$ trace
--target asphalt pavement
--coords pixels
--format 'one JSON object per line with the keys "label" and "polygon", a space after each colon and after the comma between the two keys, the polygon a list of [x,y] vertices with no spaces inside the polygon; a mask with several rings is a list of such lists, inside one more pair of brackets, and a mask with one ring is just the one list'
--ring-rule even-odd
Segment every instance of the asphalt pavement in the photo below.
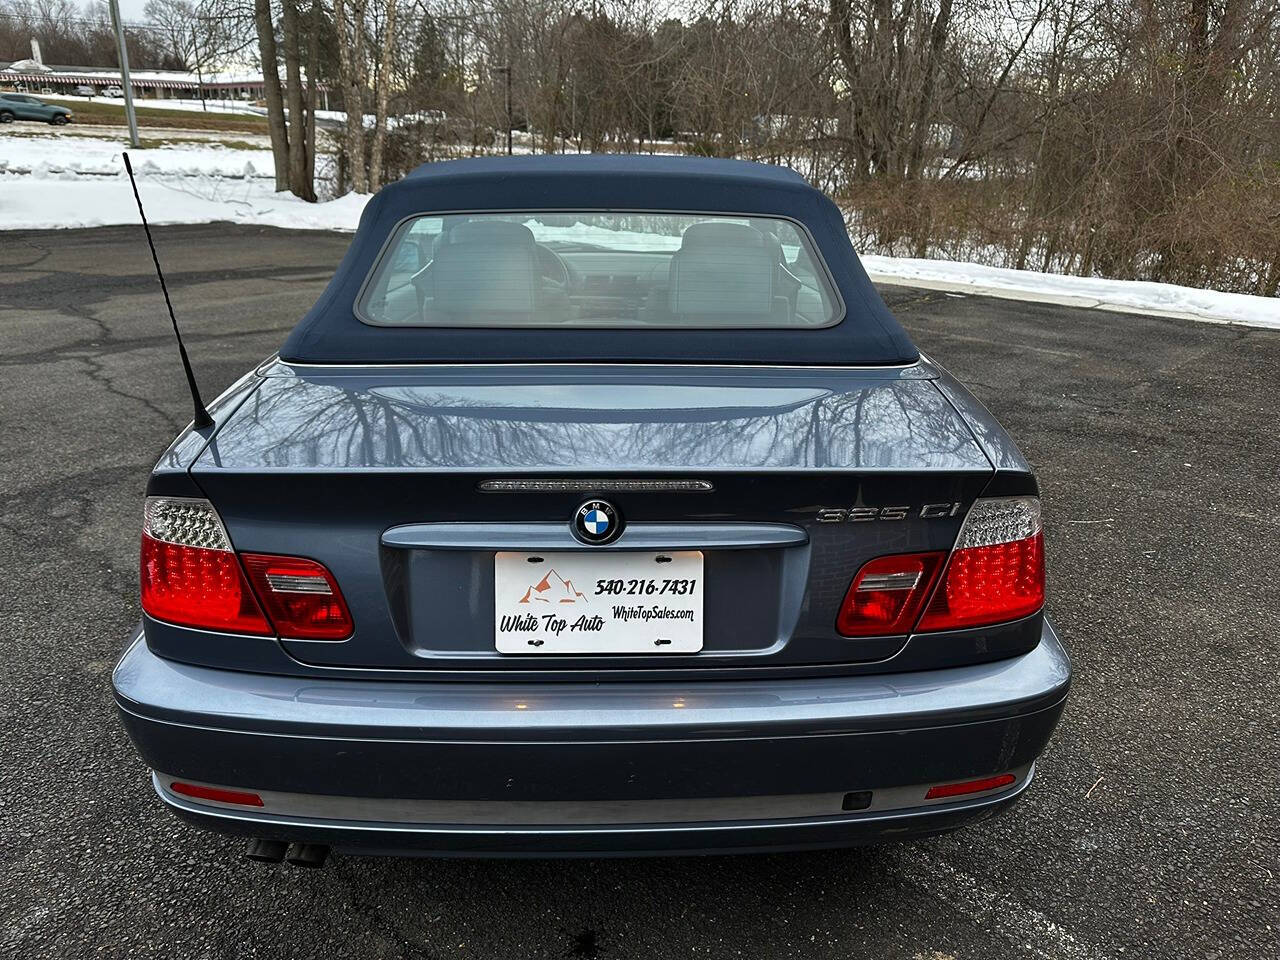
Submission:
{"label": "asphalt pavement", "polygon": [[[1040,474],[1045,508],[1052,615],[1073,656],[1077,680],[1064,718],[1026,798],[1003,817],[938,840],[847,851],[724,858],[532,861],[404,860],[334,856],[321,872],[243,861],[240,844],[182,826],[163,809],[113,713],[108,674],[138,613],[136,563],[141,501],[150,464],[190,417],[190,406],[144,240],[137,227],[0,235],[0,800],[0,956],[12,957],[765,958],[1247,958],[1280,956],[1280,577],[1280,442],[1276,441],[1280,333],[892,287],[884,295],[921,346],[966,381],[1008,427]],[[212,224],[155,231],[201,385],[211,397],[275,348],[311,304],[347,246],[347,236]]]}

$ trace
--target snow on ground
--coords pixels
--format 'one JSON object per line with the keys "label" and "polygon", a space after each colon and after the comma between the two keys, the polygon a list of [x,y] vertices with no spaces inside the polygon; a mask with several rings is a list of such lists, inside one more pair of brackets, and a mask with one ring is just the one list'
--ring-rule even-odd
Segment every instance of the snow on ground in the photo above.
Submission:
{"label": "snow on ground", "polygon": [[[178,99],[135,97],[134,102],[135,109],[163,109],[199,112],[259,115],[265,116],[267,110],[248,101],[225,98],[207,98],[203,103],[198,99]],[[87,103],[92,102],[116,105],[123,111],[124,107],[124,98],[110,98],[99,95],[89,97],[66,94],[43,95],[33,94],[39,99]]]}
{"label": "snow on ground", "polygon": [[595,244],[610,250],[650,252],[657,251],[676,251],[681,243],[680,236],[615,230],[600,225],[578,222],[568,226],[546,224],[536,219],[523,222],[533,233],[536,240],[545,243],[563,242]]}
{"label": "snow on ground", "polygon": [[[119,141],[89,137],[56,136],[17,136],[5,139],[0,147],[0,175],[29,175],[39,180],[74,178],[81,176],[117,176],[123,172],[122,152],[125,148]],[[275,177],[273,159],[270,149],[236,149],[217,144],[182,144],[177,145],[130,150],[131,161],[138,174],[165,174],[173,176],[209,176],[231,178]]]}
{"label": "snow on ground", "polygon": [[[325,203],[309,204],[287,193],[275,193],[272,179],[236,179],[214,176],[168,176],[139,172],[139,189],[151,224],[203,223],[221,221],[267,225],[286,228],[354,231],[368,196],[352,194]],[[35,177],[0,177],[0,229],[50,229],[138,223],[138,213],[127,177],[123,173],[113,178],[40,179]]]}
{"label": "snow on ground", "polygon": [[[135,110],[158,109],[227,114],[235,114],[266,117],[268,109],[251,101],[226,98],[208,98],[203,102],[198,99],[179,99],[134,97]],[[39,95],[40,99],[86,103],[93,102],[118,105],[124,111],[124,100],[120,98],[107,98],[102,96],[86,97],[69,94]],[[318,109],[314,113],[318,121],[346,122],[346,111]],[[374,114],[365,114],[363,118],[366,127],[372,128],[375,120]],[[395,118],[388,118],[388,126],[395,126]]]}
{"label": "snow on ground", "polygon": [[1280,329],[1280,299],[1223,292],[1169,284],[1050,274],[960,262],[865,255],[860,259],[873,281],[960,293],[1096,308],[1115,311]]}
{"label": "snow on ground", "polygon": [[[351,195],[326,203],[308,204],[289,194],[274,192],[274,167],[270,150],[232,149],[219,144],[186,144],[129,150],[149,219],[156,224],[226,221],[301,229],[354,230],[368,196]],[[138,223],[138,214],[122,161],[123,145],[115,140],[50,135],[35,137],[8,137],[0,141],[0,229],[50,229]]]}
{"label": "snow on ground", "polygon": [[[368,197],[354,194],[324,203],[307,204],[290,195],[274,192],[272,157],[269,150],[247,150],[189,143],[130,151],[149,219],[157,224],[227,221],[299,229],[354,231]],[[1163,284],[1056,275],[956,262],[865,255],[861,260],[874,281],[965,293],[1280,329],[1280,300]],[[50,135],[0,139],[0,229],[51,229],[137,223],[137,211],[123,167],[120,142]],[[567,226],[538,225],[541,238],[596,242],[619,249],[675,248],[678,239],[610,231],[594,224]]]}

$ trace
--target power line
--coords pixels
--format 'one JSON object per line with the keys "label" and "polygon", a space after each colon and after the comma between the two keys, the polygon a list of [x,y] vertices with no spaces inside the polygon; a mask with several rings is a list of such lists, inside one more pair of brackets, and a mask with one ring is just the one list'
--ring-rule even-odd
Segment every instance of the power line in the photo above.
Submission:
{"label": "power line", "polygon": [[[98,28],[104,30],[111,31],[110,21],[93,20],[85,18],[66,17],[54,20],[48,19],[34,22],[28,18],[8,13],[0,13],[0,19],[15,21],[27,26],[31,31],[42,30],[56,30],[65,25],[71,24]],[[122,21],[122,27],[129,30],[154,32],[168,34],[169,30],[155,24],[151,24]],[[207,18],[196,17],[195,20],[203,20]]]}

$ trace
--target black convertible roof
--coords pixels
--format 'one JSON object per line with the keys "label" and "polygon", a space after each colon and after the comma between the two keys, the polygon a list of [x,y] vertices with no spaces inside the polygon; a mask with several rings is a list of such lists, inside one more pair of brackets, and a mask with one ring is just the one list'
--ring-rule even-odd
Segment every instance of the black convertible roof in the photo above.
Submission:
{"label": "black convertible roof", "polygon": [[[752,162],[677,156],[615,155],[544,155],[525,157],[482,158],[423,164],[402,180],[383,188],[367,205],[347,253],[323,295],[292,332],[281,349],[281,359],[298,364],[581,361],[895,365],[916,362],[919,353],[873,287],[850,244],[841,212],[826,196],[788,168]],[[840,323],[821,329],[540,328],[508,329],[373,326],[359,321],[353,308],[362,285],[395,227],[409,216],[445,213],[535,210],[635,210],[787,217],[804,225],[829,268],[846,312]]]}

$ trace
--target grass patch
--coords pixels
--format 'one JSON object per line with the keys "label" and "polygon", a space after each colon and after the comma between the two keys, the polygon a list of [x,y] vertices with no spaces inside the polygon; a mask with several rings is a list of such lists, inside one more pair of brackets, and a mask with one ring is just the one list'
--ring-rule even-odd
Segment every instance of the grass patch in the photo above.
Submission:
{"label": "grass patch", "polygon": [[[168,147],[194,147],[219,146],[229,149],[255,151],[270,150],[269,144],[228,137],[214,138],[176,135],[156,137],[139,136],[139,148],[152,149]],[[109,143],[117,138],[94,131],[78,130],[75,125],[57,128],[58,132],[54,134],[44,125],[15,123],[5,129],[5,137],[17,138],[48,139],[51,135],[63,138],[106,139]],[[117,139],[122,146],[128,146],[127,132]]]}
{"label": "grass patch", "polygon": [[[241,140],[220,138],[215,142],[229,149],[244,150],[270,150],[270,146],[261,143],[257,143]],[[185,144],[189,144],[195,141],[178,141],[178,143]]]}
{"label": "grass patch", "polygon": [[152,149],[167,147],[197,147],[215,145],[229,149],[258,151],[271,149],[260,143],[254,143],[243,140],[225,138],[209,139],[202,138],[194,139],[179,137],[149,137],[139,136],[139,148]]}
{"label": "grass patch", "polygon": [[[267,133],[267,118],[258,115],[232,114],[139,106],[135,111],[139,128],[172,127],[195,130]],[[75,122],[119,126],[127,126],[123,103],[118,101],[76,101],[42,97],[45,102],[66,106],[73,112]]]}

